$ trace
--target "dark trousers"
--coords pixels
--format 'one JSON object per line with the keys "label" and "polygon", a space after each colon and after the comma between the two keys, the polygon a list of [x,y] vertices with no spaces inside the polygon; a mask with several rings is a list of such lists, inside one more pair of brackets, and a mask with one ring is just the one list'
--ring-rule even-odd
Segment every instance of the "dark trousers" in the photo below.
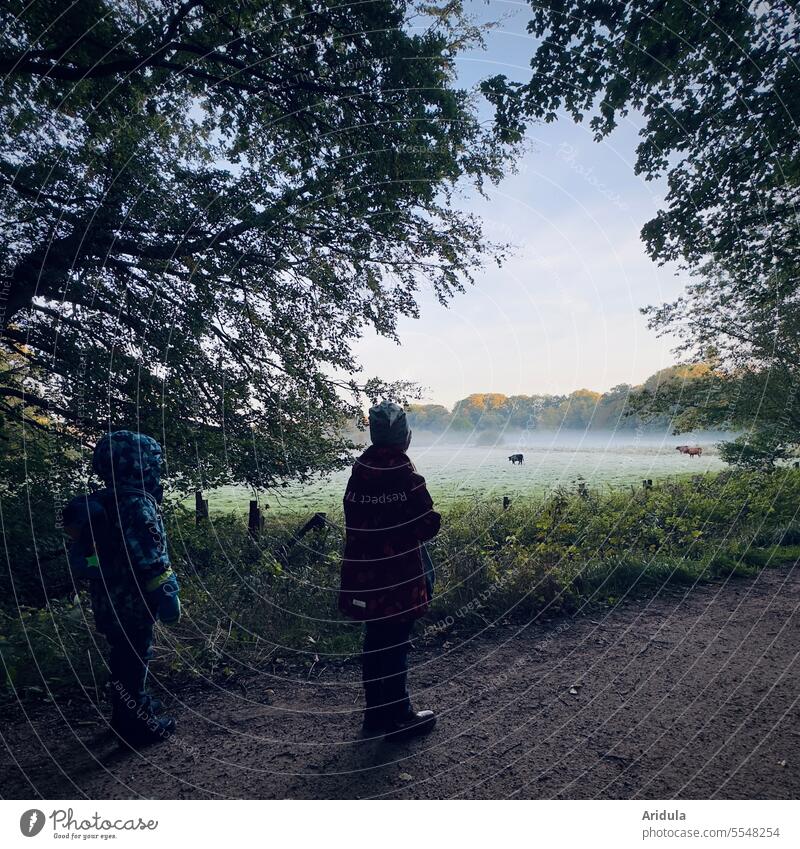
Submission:
{"label": "dark trousers", "polygon": [[410,647],[409,638],[414,622],[377,621],[365,623],[363,654],[363,679],[368,719],[387,722],[404,717],[410,710],[410,702],[407,687],[408,655]]}
{"label": "dark trousers", "polygon": [[106,635],[110,645],[110,654],[109,658],[111,697],[114,713],[119,717],[128,717],[137,713],[144,707],[146,712],[149,704],[149,698],[146,693],[146,682],[149,662],[153,653],[153,625],[124,631],[118,627],[110,628]]}

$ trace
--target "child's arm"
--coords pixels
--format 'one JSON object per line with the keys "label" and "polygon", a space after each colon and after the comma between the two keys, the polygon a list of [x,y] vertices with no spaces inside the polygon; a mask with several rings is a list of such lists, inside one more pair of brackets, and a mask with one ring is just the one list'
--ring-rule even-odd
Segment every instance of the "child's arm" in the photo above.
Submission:
{"label": "child's arm", "polygon": [[410,530],[414,537],[422,543],[433,538],[438,534],[441,526],[441,515],[433,509],[433,501],[428,491],[424,477],[414,472],[409,493],[409,509],[411,516]]}
{"label": "child's arm", "polygon": [[163,522],[159,511],[153,500],[145,496],[134,496],[124,506],[120,505],[121,522],[126,549],[134,574],[160,619],[167,624],[175,624],[180,617],[179,585],[169,559]]}

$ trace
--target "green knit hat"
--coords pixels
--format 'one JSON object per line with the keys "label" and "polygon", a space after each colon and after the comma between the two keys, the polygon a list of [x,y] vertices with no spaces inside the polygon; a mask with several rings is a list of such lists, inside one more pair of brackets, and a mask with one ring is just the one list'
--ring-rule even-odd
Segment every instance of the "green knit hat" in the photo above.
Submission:
{"label": "green knit hat", "polygon": [[370,436],[373,444],[377,446],[398,446],[405,447],[410,433],[408,426],[405,412],[400,406],[392,402],[384,401],[370,408],[369,415]]}

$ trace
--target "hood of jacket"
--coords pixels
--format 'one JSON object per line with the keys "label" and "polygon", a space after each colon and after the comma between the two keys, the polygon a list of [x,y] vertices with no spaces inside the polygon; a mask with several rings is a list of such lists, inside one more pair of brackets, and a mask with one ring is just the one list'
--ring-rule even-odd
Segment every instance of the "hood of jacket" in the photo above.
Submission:
{"label": "hood of jacket", "polygon": [[94,449],[92,464],[93,469],[109,488],[143,490],[160,501],[163,494],[161,483],[161,473],[162,451],[160,444],[154,439],[146,435],[125,430],[120,430],[105,435]]}
{"label": "hood of jacket", "polygon": [[362,455],[357,458],[352,468],[353,477],[366,481],[377,478],[385,478],[389,476],[405,477],[414,472],[415,468],[407,454],[400,447],[385,445],[372,445],[365,450]]}

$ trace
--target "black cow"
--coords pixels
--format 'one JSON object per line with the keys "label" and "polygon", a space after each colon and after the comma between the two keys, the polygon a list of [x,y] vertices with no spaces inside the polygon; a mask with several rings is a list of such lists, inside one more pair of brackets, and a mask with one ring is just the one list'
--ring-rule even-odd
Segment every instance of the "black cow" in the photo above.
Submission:
{"label": "black cow", "polygon": [[524,456],[521,452],[517,454],[510,455],[508,459],[515,465],[518,464],[523,464]]}

